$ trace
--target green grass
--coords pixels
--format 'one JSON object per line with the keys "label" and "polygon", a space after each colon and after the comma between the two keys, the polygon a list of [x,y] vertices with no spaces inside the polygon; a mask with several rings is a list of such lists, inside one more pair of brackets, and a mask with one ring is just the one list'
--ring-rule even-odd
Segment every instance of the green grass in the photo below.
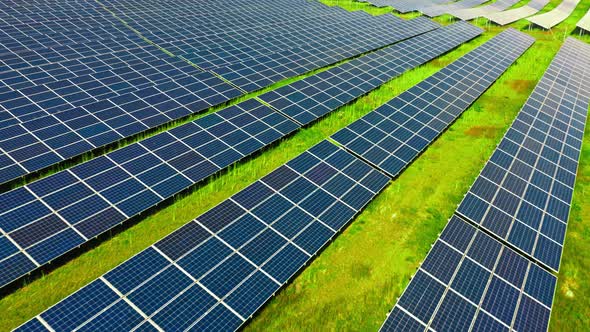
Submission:
{"label": "green grass", "polygon": [[[566,36],[590,4],[581,4],[572,17],[551,32],[528,28],[526,20],[511,25],[528,32],[538,40],[464,115],[357,217],[346,230],[327,247],[307,268],[275,297],[245,328],[250,331],[306,330],[377,330],[450,216],[541,76]],[[44,276],[27,284],[0,300],[0,331],[14,328],[246,186],[323,139],[432,74],[452,61],[491,38],[504,29],[480,20],[479,24],[487,29],[484,35],[425,65],[409,72],[275,145],[252,159],[235,166],[138,223],[119,233]],[[556,297],[551,320],[551,329],[557,331],[585,330],[590,326],[590,287],[587,272],[590,268],[590,260],[586,254],[590,249],[590,136],[587,132],[572,209]],[[390,11],[347,0],[324,2],[351,10],[366,10],[372,14],[382,14]],[[447,24],[450,17],[441,17],[438,22]]]}

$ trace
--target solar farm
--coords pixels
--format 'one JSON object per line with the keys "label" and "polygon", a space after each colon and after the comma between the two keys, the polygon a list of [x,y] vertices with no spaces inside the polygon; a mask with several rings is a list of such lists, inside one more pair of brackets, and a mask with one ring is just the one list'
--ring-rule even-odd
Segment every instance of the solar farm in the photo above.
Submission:
{"label": "solar farm", "polygon": [[590,135],[585,135],[590,102],[590,2],[582,0],[209,0],[8,0],[0,2],[0,331],[590,331]]}

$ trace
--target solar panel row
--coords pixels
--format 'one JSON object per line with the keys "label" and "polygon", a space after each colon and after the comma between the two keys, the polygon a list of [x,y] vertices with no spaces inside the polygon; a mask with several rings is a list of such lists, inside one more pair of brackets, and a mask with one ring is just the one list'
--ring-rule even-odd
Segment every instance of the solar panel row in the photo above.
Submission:
{"label": "solar panel row", "polygon": [[359,35],[357,29],[358,25],[362,25],[364,33],[368,35],[373,35],[379,30],[395,30],[402,21],[391,15],[384,15],[377,17],[373,17],[360,10],[346,15],[337,22],[332,14],[327,22],[328,17],[323,16],[315,22],[301,21],[295,26],[289,28],[288,33],[282,25],[281,35],[271,35],[267,29],[262,38],[252,39],[255,31],[248,33],[250,38],[245,37],[238,40],[234,40],[221,46],[212,47],[205,49],[196,47],[195,39],[183,40],[180,46],[178,42],[163,44],[166,49],[186,59],[204,69],[226,66],[278,52],[300,47],[305,44],[315,44],[320,39],[328,47],[335,45],[347,35],[357,39]]}
{"label": "solar panel row", "polygon": [[299,126],[276,112],[254,100],[250,100],[110,153],[56,174],[3,194],[0,225],[6,249],[2,251],[0,284],[5,284],[56,258],[68,251],[138,214],[250,154],[296,130]]}
{"label": "solar panel row", "polygon": [[505,25],[530,16],[535,14],[548,4],[550,0],[532,0],[525,5],[517,8],[495,13],[485,14],[484,17],[497,24],[501,25]]}
{"label": "solar panel row", "polygon": [[393,177],[397,175],[413,160],[498,78],[523,53],[533,44],[534,38],[513,29],[508,29],[438,72],[332,136],[334,140]]}
{"label": "solar panel row", "polygon": [[462,0],[454,2],[448,4],[444,4],[432,6],[427,6],[419,9],[423,14],[430,17],[434,17],[442,15],[447,13],[451,13],[456,10],[471,8],[478,6],[488,1],[486,0]]}
{"label": "solar panel row", "polygon": [[[146,42],[139,36],[107,12],[103,10],[98,12],[95,8],[93,12],[94,16],[86,17],[80,17],[70,16],[69,20],[65,19],[47,22],[30,22],[4,27],[0,42],[0,72],[31,67],[95,55],[109,53],[127,49],[145,46]],[[59,12],[57,8],[52,8],[47,15],[51,17],[51,13]]]}
{"label": "solar panel row", "polygon": [[71,1],[67,2],[51,1],[26,1],[28,2],[8,0],[3,2],[0,8],[2,23],[6,25],[14,25],[23,23],[56,21],[66,19],[94,16],[103,13],[98,9],[99,5],[97,2],[85,1]]}
{"label": "solar panel row", "polygon": [[481,29],[464,22],[459,22],[393,45],[346,63],[264,94],[258,97],[284,114],[303,125],[308,124],[325,115],[334,109],[345,104],[408,70],[426,62],[472,38],[482,33]]}
{"label": "solar panel row", "polygon": [[[280,41],[277,48],[284,44],[288,45],[291,39],[295,40],[300,39],[310,41],[309,31],[320,34],[321,38],[337,37],[341,34],[351,33],[351,31],[342,31],[343,27],[350,26],[354,20],[358,20],[368,26],[363,28],[371,29],[388,24],[404,21],[391,15],[383,15],[376,17],[372,17],[366,13],[358,12],[348,12],[341,10],[330,9],[332,10],[315,13],[305,13],[299,17],[291,17],[284,13],[269,17],[251,13],[245,15],[243,25],[236,25],[233,20],[226,19],[227,22],[211,23],[203,24],[206,28],[210,28],[211,33],[207,34],[200,33],[197,37],[186,39],[179,38],[174,41],[158,43],[183,56],[190,57],[192,53],[197,53],[209,49],[213,49],[230,46],[230,53],[235,48],[240,48],[256,46],[273,39]],[[219,25],[233,24],[225,28],[231,31],[221,30]],[[284,24],[280,24],[280,20],[285,20]],[[284,37],[289,34],[291,38]],[[265,30],[257,30],[261,27]],[[308,32],[305,27],[310,28]]]}
{"label": "solar panel row", "polygon": [[[202,111],[241,95],[239,91],[210,73],[203,72],[195,75],[187,75],[177,80],[168,80],[149,87],[60,112],[1,129],[3,139],[0,143],[0,147],[6,156],[2,162],[2,183],[67,159],[120,140],[174,120]],[[76,96],[88,96],[85,91],[72,87]],[[110,86],[132,87],[125,81]],[[40,94],[54,96],[51,90]],[[57,97],[46,102],[50,103],[63,98]],[[42,109],[38,104],[34,104],[35,109]],[[136,77],[136,73],[130,73],[129,77]],[[29,89],[36,90],[37,86]]]}
{"label": "solar panel row", "polygon": [[[1,266],[12,265],[13,269],[5,269],[1,279],[3,285],[74,248],[83,242],[109,229],[231,164],[296,129],[298,125],[254,100],[250,100],[124,148],[4,194],[0,196],[6,202],[0,215],[5,221],[0,227],[7,241],[15,243],[0,261]],[[460,22],[419,37],[421,42],[439,40],[444,42],[433,48],[420,47],[412,40],[402,42],[394,55],[404,58],[411,56],[425,60],[443,53],[480,34],[481,30],[466,23]],[[57,205],[45,199],[49,197],[73,197],[70,203]],[[334,103],[327,103],[332,111],[341,105],[334,95]],[[331,94],[332,85],[326,85],[320,93]],[[74,236],[74,240],[61,234],[67,232],[71,234],[80,233],[81,237]],[[380,71],[371,71],[371,75],[377,75],[384,82],[385,78]],[[31,209],[40,211],[37,213],[22,213]],[[33,237],[22,239],[31,233],[36,233]],[[48,204],[52,211],[41,208]],[[421,61],[413,61],[412,65],[417,66]],[[354,91],[358,97],[364,91]],[[37,257],[43,249],[43,258]],[[379,55],[389,54],[382,50]]]}
{"label": "solar panel row", "polygon": [[[151,7],[141,3],[125,8],[124,3],[114,2],[106,5],[107,8],[148,39],[158,44],[166,42],[176,42],[182,40],[215,35],[224,32],[232,32],[235,37],[239,37],[245,31],[256,33],[255,26],[267,28],[278,27],[281,20],[285,24],[291,21],[307,19],[310,23],[314,23],[309,18],[331,15],[343,15],[354,16],[359,14],[348,13],[340,8],[328,7],[318,2],[294,1],[285,1],[273,3],[268,1],[259,2],[242,5],[232,3],[227,5],[230,9],[215,9],[216,6],[224,6],[219,3],[212,3],[213,7],[200,2],[189,3],[183,7],[164,3]],[[297,15],[288,16],[290,10]],[[166,9],[159,8],[167,5]]]}
{"label": "solar panel row", "polygon": [[163,330],[236,330],[357,214],[388,183],[389,178],[331,143],[324,141],[289,162],[109,272],[19,328],[17,331],[46,330],[86,330],[90,331],[115,329],[130,330],[137,327],[153,330],[157,327]]}
{"label": "solar panel row", "polygon": [[325,45],[320,41],[282,52],[273,55],[260,57],[232,65],[211,69],[214,72],[245,91],[251,92],[278,81],[304,73],[316,68],[323,67],[351,57],[436,29],[440,25],[422,17],[399,23],[396,29],[397,33],[383,33],[383,30],[376,30],[372,33],[364,32],[353,37],[353,39],[341,37],[337,38],[333,45]]}
{"label": "solar panel row", "polygon": [[590,98],[590,46],[573,38],[568,38],[525,104],[518,116],[464,199],[457,211],[474,223],[509,243],[542,264],[555,271],[559,269],[561,255],[570,208]]}
{"label": "solar panel row", "polygon": [[503,11],[509,8],[515,4],[519,2],[519,0],[499,0],[490,4],[473,8],[465,9],[461,9],[450,11],[449,13],[454,16],[463,20],[469,20],[483,16],[487,14],[491,14]]}
{"label": "solar panel row", "polygon": [[[297,47],[303,44],[325,40],[327,44],[332,44],[334,38],[348,38],[359,33],[358,25],[354,25],[354,21],[359,21],[362,31],[377,30],[390,30],[395,28],[394,23],[400,24],[404,21],[391,15],[372,16],[362,12],[350,12],[340,9],[332,9],[323,5],[310,12],[306,6],[302,11],[288,12],[285,7],[278,12],[267,15],[267,11],[258,11],[239,13],[229,16],[216,17],[213,23],[210,16],[204,21],[195,13],[195,19],[179,21],[176,17],[184,13],[174,13],[163,17],[161,12],[150,13],[139,21],[130,20],[130,24],[149,39],[177,55],[184,57],[203,67],[227,65],[232,62],[242,62],[253,55],[268,55],[275,52]],[[210,63],[209,59],[214,52],[216,63]],[[200,12],[202,8],[196,8],[189,12]],[[220,60],[224,57],[228,58],[226,62]],[[147,15],[144,11],[140,15]],[[350,43],[360,42],[357,40]]]}
{"label": "solar panel row", "polygon": [[[568,38],[477,179],[382,326],[381,331],[424,331],[428,330],[471,331],[547,331],[557,279],[541,265],[558,271],[560,251],[546,245],[550,242],[563,242],[587,110],[590,102],[590,74],[582,68],[589,68],[590,46],[574,39]],[[522,244],[531,243],[541,249],[532,252]],[[507,214],[507,207],[514,209]],[[573,173],[567,174],[571,166]]]}
{"label": "solar panel row", "polygon": [[483,232],[457,217],[453,216],[419,268],[381,328],[381,331],[426,331],[430,329],[440,331],[547,331],[556,282],[556,277]]}
{"label": "solar panel row", "polygon": [[549,29],[563,21],[569,17],[576,7],[579,4],[580,0],[565,0],[556,7],[550,11],[543,14],[533,16],[527,19],[532,23],[542,27],[546,29]]}
{"label": "solar panel row", "polygon": [[5,72],[0,74],[0,80],[5,92],[0,93],[0,115],[3,119],[0,123],[0,128],[37,119],[52,114],[57,114],[75,108],[135,92],[164,83],[177,81],[192,76],[198,76],[203,72],[178,58],[170,57],[154,46],[150,46],[103,55],[37,67],[25,70]]}

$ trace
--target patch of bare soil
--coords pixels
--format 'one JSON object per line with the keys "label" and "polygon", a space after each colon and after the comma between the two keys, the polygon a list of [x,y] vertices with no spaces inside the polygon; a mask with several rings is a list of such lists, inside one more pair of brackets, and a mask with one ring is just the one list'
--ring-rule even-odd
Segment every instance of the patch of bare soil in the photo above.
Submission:
{"label": "patch of bare soil", "polygon": [[530,90],[535,86],[536,82],[537,81],[531,80],[522,80],[518,79],[520,80],[510,80],[506,82],[511,88],[517,92],[526,92]]}
{"label": "patch of bare soil", "polygon": [[496,137],[499,130],[499,128],[491,126],[473,126],[465,131],[464,133],[469,136],[473,137],[477,137],[494,138]]}

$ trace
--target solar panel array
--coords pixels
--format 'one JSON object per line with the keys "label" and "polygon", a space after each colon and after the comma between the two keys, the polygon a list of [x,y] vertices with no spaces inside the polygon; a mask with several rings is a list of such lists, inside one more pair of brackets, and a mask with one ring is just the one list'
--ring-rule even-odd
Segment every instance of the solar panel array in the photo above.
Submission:
{"label": "solar panel array", "polygon": [[577,26],[579,28],[584,30],[588,32],[590,32],[590,8],[589,11],[578,21]]}
{"label": "solar panel array", "polygon": [[556,282],[556,277],[528,260],[500,242],[456,216],[453,216],[419,268],[381,328],[381,331],[426,331],[430,329],[440,331],[547,331]]}
{"label": "solar panel array", "polygon": [[[320,41],[324,41],[326,46],[336,47],[337,38],[347,40],[353,44],[363,42],[356,39],[357,33],[351,33],[352,28],[356,22],[364,25],[363,30],[368,34],[374,34],[376,29],[390,30],[405,21],[391,15],[385,15],[377,17],[373,17],[363,12],[356,12],[352,13],[344,11],[338,15],[322,15],[314,21],[304,20],[300,18],[291,22],[292,27],[280,25],[269,27],[270,31],[239,31],[249,37],[233,40],[231,36],[216,36],[223,42],[220,46],[219,42],[212,45],[204,44],[204,40],[198,39],[184,40],[177,42],[171,42],[163,44],[168,48],[201,67],[207,69],[217,67],[222,67],[278,52],[285,52],[290,49],[299,48],[309,48],[308,44],[313,43],[312,34]],[[231,39],[226,42],[222,39]],[[286,28],[291,28],[287,32]]]}
{"label": "solar panel array", "polygon": [[[305,6],[305,1],[294,1],[303,6],[303,11],[294,13],[284,6],[272,22],[266,22],[269,16],[264,12],[226,15],[222,13],[219,17],[220,21],[204,26],[199,18],[203,14],[185,14],[203,12],[200,3],[189,4],[175,8],[169,12],[154,10],[130,13],[124,10],[116,3],[111,4],[110,8],[144,35],[168,50],[220,75],[246,91],[254,91],[280,80],[366,52],[433,29],[438,26],[422,19],[407,22],[392,15],[383,15],[376,18],[361,12],[351,13],[341,9],[337,10],[321,5]],[[176,36],[180,35],[190,37],[171,40],[168,35]],[[177,15],[185,16],[182,21],[174,20]],[[195,30],[196,25],[200,30],[188,34],[183,32]],[[316,19],[301,20],[310,15]],[[393,31],[394,33],[383,33],[383,31]],[[194,20],[186,19],[195,16]],[[242,20],[241,14],[247,19]]]}
{"label": "solar panel array", "polygon": [[471,39],[482,33],[481,29],[464,22],[459,22],[393,45],[304,79],[259,96],[259,98],[284,114],[303,125],[307,124],[325,115],[335,109],[366,93],[408,70],[426,62]]}
{"label": "solar panel array", "polygon": [[249,100],[105,155],[3,194],[0,215],[1,242],[5,243],[0,262],[0,284],[4,285],[40,266],[45,264],[87,241],[155,205],[269,144],[298,129],[298,125],[276,112],[254,100]]}
{"label": "solar panel array", "polygon": [[[340,230],[389,182],[390,178],[346,151],[327,141],[323,141],[273,172],[134,257],[20,327],[19,330],[74,329],[91,330],[111,328],[116,324],[125,324],[121,329],[146,328],[204,330],[236,330]],[[528,295],[539,298],[535,291],[527,291]],[[498,276],[505,277],[502,270],[494,271]],[[502,36],[513,34],[510,30]],[[80,312],[81,307],[90,309]],[[510,279],[511,284],[519,281]]]}
{"label": "solar panel array", "polygon": [[[65,20],[45,22],[39,26],[27,22],[7,30],[5,38],[0,41],[8,50],[0,56],[7,64],[0,73],[0,183],[4,183],[175,120],[196,113],[234,98],[244,93],[209,72],[199,70],[178,57],[172,57],[146,42],[107,11],[93,4],[86,16],[71,22]],[[188,36],[200,36],[189,39],[178,30],[170,30],[161,46],[179,53],[182,45],[192,45],[182,54],[196,61],[194,55],[214,65],[232,63],[239,67],[242,78],[233,77],[229,72],[223,75],[238,84],[255,85],[258,89],[280,79],[296,75],[341,59],[437,28],[437,24],[423,18],[406,22],[392,15],[373,16],[359,12],[353,13],[319,4],[293,0],[258,4],[272,12],[239,14],[215,13],[199,14],[208,20],[194,20],[191,31],[181,30]],[[155,17],[181,15],[183,6],[179,4],[180,12],[146,10],[146,6],[166,6],[161,4],[130,3],[126,16],[148,15],[140,21],[156,31],[175,25],[150,24],[150,12]],[[55,15],[63,15],[60,5],[50,10],[41,4],[21,8],[19,19],[26,22],[38,10],[46,9]],[[324,46],[324,54],[305,51],[312,40]],[[294,17],[290,3],[297,4],[302,17]],[[385,37],[370,39],[369,34],[377,32]],[[229,67],[214,67],[220,72]],[[142,8],[146,11],[141,14],[135,13]],[[88,37],[76,38],[78,33]],[[342,44],[347,44],[347,50],[342,49]],[[155,38],[160,34],[148,35]]]}
{"label": "solar panel array", "polygon": [[565,0],[556,7],[550,11],[542,14],[527,18],[530,22],[542,27],[546,29],[549,29],[563,21],[568,18],[575,9],[578,4],[579,4],[580,0]]}
{"label": "solar panel array", "polygon": [[454,2],[448,4],[444,4],[420,8],[420,11],[425,15],[430,17],[434,17],[442,15],[448,13],[452,13],[452,11],[476,7],[488,1],[489,0],[462,0]]}
{"label": "solar panel array", "polygon": [[489,14],[500,12],[505,10],[509,8],[519,2],[519,0],[499,0],[488,5],[481,6],[473,8],[455,10],[448,12],[452,15],[463,20],[469,20],[483,16]]}
{"label": "solar panel array", "polygon": [[[0,273],[0,284],[4,285],[58,257],[79,245],[159,203],[163,200],[185,189],[299,128],[298,125],[255,100],[249,100],[216,113],[131,145],[80,165],[70,170],[63,171],[1,195],[7,203],[0,214],[6,221],[0,224],[5,240],[12,244],[0,261],[0,267],[11,266]],[[417,37],[421,44],[430,40],[437,47],[419,48],[413,39],[401,42],[395,56],[412,56],[426,61],[455,47],[481,33],[480,29],[462,22]],[[47,201],[45,196],[57,192],[54,197],[66,196],[75,198],[76,203],[63,207]],[[382,84],[386,80],[380,71],[370,71],[374,75],[379,75]],[[405,64],[405,69],[420,65],[420,61]],[[326,85],[322,93],[331,93],[332,85]],[[326,112],[335,110],[340,104],[334,102]],[[34,209],[40,212],[28,214],[22,212]],[[359,61],[365,57],[376,59],[370,54],[355,60]],[[51,213],[42,207],[47,205],[51,208]],[[36,235],[22,239],[32,232]],[[379,55],[389,54],[382,50]]]}
{"label": "solar panel array", "polygon": [[572,38],[568,38],[529,98],[516,119],[457,210],[460,214],[554,271],[559,269],[561,255],[571,203],[584,130],[590,98],[590,45]]}
{"label": "solar panel array", "polygon": [[353,42],[340,37],[332,46],[320,41],[270,56],[265,56],[232,65],[212,69],[212,71],[244,90],[250,92],[254,91],[281,80],[307,72],[315,68],[323,67],[362,53],[397,42],[401,40],[427,32],[439,27],[438,24],[421,17],[400,23],[392,29],[398,33],[383,33],[383,29],[376,29],[373,35],[365,32],[355,37],[359,41]]}
{"label": "solar panel array", "polygon": [[382,326],[381,331],[431,331],[547,331],[557,280],[548,270],[557,271],[563,242],[590,98],[590,73],[585,69],[590,68],[590,46],[572,38],[568,38],[480,174]]}
{"label": "solar panel array", "polygon": [[[84,153],[192,114],[203,111],[210,107],[227,101],[242,94],[237,90],[210,73],[202,72],[195,75],[186,75],[179,79],[167,81],[107,99],[96,101],[80,107],[70,107],[66,110],[0,129],[1,136],[0,147],[6,156],[2,164],[2,176],[0,182],[5,182],[26,174],[39,170]],[[42,91],[38,96],[55,96],[52,90],[37,86],[28,90]],[[131,82],[122,82],[113,84],[124,89],[134,89]],[[29,100],[35,96],[23,96],[9,102],[20,103],[20,100]],[[71,86],[78,96],[88,94],[75,86]],[[31,103],[36,110],[43,110],[39,104]],[[132,71],[129,77],[138,77]],[[163,76],[163,72],[157,72],[156,76]],[[47,103],[52,103],[55,99],[51,98]],[[9,92],[9,94],[17,94],[20,92]]]}
{"label": "solar panel array", "polygon": [[371,163],[391,176],[396,176],[413,160],[492,84],[513,62],[533,44],[534,38],[513,29],[508,29],[425,80],[333,135],[332,138],[347,149]]}
{"label": "solar panel array", "polygon": [[[273,1],[264,0],[255,2],[239,1],[230,2],[226,1],[205,2],[176,1],[174,6],[170,6],[169,2],[113,1],[101,1],[107,9],[129,24],[134,29],[150,40],[158,44],[167,43],[173,44],[194,39],[194,41],[209,39],[211,43],[209,46],[198,43],[194,47],[215,47],[220,40],[216,36],[227,37],[227,33],[232,33],[234,40],[242,40],[242,33],[255,34],[251,37],[261,37],[266,33],[255,31],[264,28],[268,28],[272,35],[275,28],[280,29],[280,24],[291,25],[296,21],[307,20],[313,25],[326,23],[312,21],[323,21],[322,17],[333,17],[337,22],[337,18],[346,16],[353,17],[363,16],[367,17],[366,13],[352,13],[336,7],[329,7],[317,2],[308,2],[299,0]],[[287,29],[282,33],[289,33]]]}
{"label": "solar panel array", "polygon": [[144,329],[212,331],[237,329],[358,213],[389,182],[389,178],[328,141],[323,141],[289,162],[140,253],[20,327],[16,331],[67,330],[130,330],[136,328]]}
{"label": "solar panel array", "polygon": [[516,8],[501,12],[489,14],[485,14],[484,17],[497,24],[501,25],[505,25],[530,16],[535,14],[541,10],[551,1],[549,0],[532,0],[525,5],[521,7]]}

